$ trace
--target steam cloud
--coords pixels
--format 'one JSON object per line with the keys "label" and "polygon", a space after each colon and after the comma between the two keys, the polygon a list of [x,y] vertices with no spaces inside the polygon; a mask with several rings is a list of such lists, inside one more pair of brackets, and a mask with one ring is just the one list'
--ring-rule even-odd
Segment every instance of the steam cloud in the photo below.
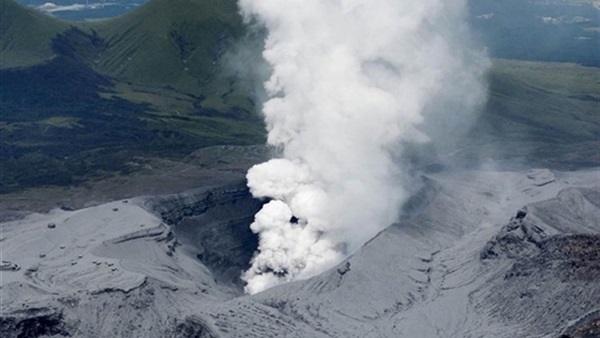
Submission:
{"label": "steam cloud", "polygon": [[400,207],[406,196],[402,186],[400,166],[393,159],[401,151],[403,142],[425,142],[445,139],[449,133],[467,124],[473,111],[483,100],[485,89],[481,81],[487,63],[483,54],[468,48],[468,36],[464,21],[466,0],[239,0],[242,16],[249,20],[257,20],[269,30],[263,57],[272,68],[272,75],[265,85],[269,98],[262,107],[268,131],[268,143],[282,150],[282,157],[254,166],[247,174],[248,185],[254,197],[271,199],[256,215],[251,230],[259,235],[259,248],[243,278],[247,283],[246,292],[252,294],[284,282],[311,277],[335,265],[383,229],[398,219]]}

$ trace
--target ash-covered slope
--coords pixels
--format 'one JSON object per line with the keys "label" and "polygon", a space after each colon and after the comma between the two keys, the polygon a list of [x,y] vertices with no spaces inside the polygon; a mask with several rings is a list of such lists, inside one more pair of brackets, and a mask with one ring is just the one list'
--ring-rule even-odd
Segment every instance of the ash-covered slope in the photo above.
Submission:
{"label": "ash-covered slope", "polygon": [[[413,203],[414,213],[404,220],[386,229],[341,265],[312,279],[281,286],[254,296],[230,301],[216,317],[227,337],[524,337],[547,335],[554,337],[572,321],[598,310],[600,291],[597,275],[600,264],[598,257],[599,209],[597,172],[577,173],[551,173],[545,169],[522,173],[473,171],[465,173],[431,175],[421,192],[420,203]],[[506,256],[489,259],[485,253],[519,221],[545,230],[542,244],[531,243],[527,236],[516,236],[514,246],[502,246]],[[523,254],[518,248],[524,246],[535,246],[530,254]],[[529,271],[513,277],[515,269]],[[517,210],[527,204],[527,214]],[[594,188],[568,188],[572,186],[582,186]],[[519,214],[505,226],[511,217]]]}
{"label": "ash-covered slope", "polygon": [[[600,282],[600,189],[596,188],[569,188],[560,191],[556,198],[530,205],[519,211],[509,224],[503,227],[497,236],[488,242],[480,254],[484,265],[493,266],[506,265],[510,268],[498,271],[498,279],[502,278],[502,283],[497,283],[494,288],[488,287],[473,296],[490,300],[492,313],[503,321],[526,325],[533,332],[546,333],[549,329],[559,330],[594,312],[596,320],[600,320]],[[587,335],[591,337],[600,335],[600,328],[596,328],[596,335]]]}
{"label": "ash-covered slope", "polygon": [[3,337],[71,336],[76,337],[503,337],[557,337],[563,334],[581,338],[596,328],[599,316],[600,283],[599,238],[600,189],[596,170],[560,173],[542,169],[523,172],[499,172],[489,171],[443,172],[423,176],[421,189],[407,205],[404,218],[381,233],[338,266],[314,278],[283,285],[252,296],[243,296],[234,270],[240,272],[256,244],[247,227],[260,202],[252,200],[243,184],[191,191],[183,194],[121,201],[82,210],[30,216],[24,220],[2,224],[2,259],[19,265],[21,270],[2,270],[2,311],[0,322]]}
{"label": "ash-covered slope", "polygon": [[[254,238],[246,224],[239,225],[240,220],[250,219],[260,206],[260,202],[252,199],[243,183],[196,190],[174,195],[124,200],[75,211],[56,210],[46,215],[33,215],[18,221],[2,223],[1,247],[3,266],[0,288],[1,300],[0,332],[2,337],[72,336],[85,337],[211,337],[210,328],[196,314],[198,310],[241,294],[241,286],[231,278],[231,272],[225,268],[211,271],[213,261],[209,260],[205,265],[193,254],[200,243],[185,244],[192,238],[179,242],[175,235],[179,230],[175,224],[184,218],[204,217],[199,232],[210,230],[221,235],[207,243],[204,252],[206,257],[230,262],[249,257],[256,246]],[[244,245],[251,247],[244,256]],[[216,212],[224,207],[229,213]],[[230,264],[229,269],[235,269],[235,264]]]}

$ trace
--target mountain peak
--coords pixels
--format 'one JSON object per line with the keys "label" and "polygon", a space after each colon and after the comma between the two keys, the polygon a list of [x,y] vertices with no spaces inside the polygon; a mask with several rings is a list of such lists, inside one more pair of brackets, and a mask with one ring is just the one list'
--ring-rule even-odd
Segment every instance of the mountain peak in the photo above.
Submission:
{"label": "mountain peak", "polygon": [[0,48],[2,55],[0,63],[1,68],[24,67],[41,63],[54,57],[54,53],[52,49],[52,39],[62,32],[69,28],[68,24],[52,17],[26,7],[19,4],[13,0],[0,0],[0,8],[2,9],[0,15]]}

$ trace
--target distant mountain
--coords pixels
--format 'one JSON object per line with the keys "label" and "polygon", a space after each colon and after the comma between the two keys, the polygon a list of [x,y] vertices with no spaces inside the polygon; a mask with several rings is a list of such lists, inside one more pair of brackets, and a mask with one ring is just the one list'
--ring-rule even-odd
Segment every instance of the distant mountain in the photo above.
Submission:
{"label": "distant mountain", "polygon": [[[260,144],[264,142],[264,126],[256,104],[261,97],[255,92],[264,76],[260,62],[261,36],[246,29],[239,16],[235,0],[153,0],[120,17],[96,22],[64,22],[18,4],[13,0],[0,0],[2,6],[0,47],[2,51],[0,101],[2,107],[0,155],[4,167],[0,174],[0,192],[14,191],[33,186],[78,184],[98,175],[136,170],[127,166],[133,156],[154,156],[178,159],[199,148],[225,144],[237,145]],[[597,77],[597,69],[567,64],[503,61],[497,59],[489,77],[490,100],[466,141],[451,155],[457,162],[478,164],[487,157],[512,165],[525,162],[560,168],[599,165],[600,156],[595,145],[599,137]],[[428,157],[420,149],[417,157]],[[480,20],[489,21],[484,11]]]}
{"label": "distant mountain", "polygon": [[1,52],[0,65],[2,68],[20,66],[28,66],[48,60],[55,56],[52,48],[52,39],[62,32],[68,29],[69,25],[65,23],[43,14],[37,11],[25,8],[11,0],[0,0],[0,6],[1,10],[0,15],[0,40]]}
{"label": "distant mountain", "polygon": [[470,24],[474,31],[489,49],[492,56],[499,58],[544,61],[573,62],[589,66],[600,67],[600,49],[598,45],[600,37],[600,8],[597,1],[589,0],[470,0]]}
{"label": "distant mountain", "polygon": [[246,35],[234,1],[200,0],[154,1],[124,16],[106,21],[68,24],[20,5],[11,0],[0,0],[2,8],[2,59],[0,101],[2,108],[0,157],[5,164],[0,185],[3,191],[48,184],[77,184],[100,172],[127,171],[127,160],[136,155],[180,157],[202,147],[220,144],[258,144],[264,142],[264,128],[246,82],[230,67],[227,50]]}
{"label": "distant mountain", "polygon": [[[573,62],[596,67],[600,66],[600,50],[597,46],[600,37],[598,27],[600,23],[599,6],[594,0],[474,0],[469,0],[469,22],[474,32],[484,43],[493,57],[528,60],[545,61]],[[61,19],[73,21],[86,21],[106,19],[125,14],[146,3],[147,0],[66,0],[16,0],[20,3]]]}
{"label": "distant mountain", "polygon": [[114,17],[126,13],[147,2],[147,0],[56,0],[19,0],[20,3],[27,6],[41,11],[64,20],[80,21],[99,20]]}
{"label": "distant mountain", "polygon": [[[223,73],[222,57],[235,41],[245,34],[241,19],[237,12],[236,0],[154,0],[132,12],[112,20],[86,24],[85,27],[97,32],[103,38],[104,48],[95,63],[100,70],[111,76],[154,86],[170,85],[180,90],[197,93],[199,89],[203,91],[203,95],[210,96],[210,83],[219,80],[217,75]],[[217,87],[227,86],[224,82]]]}
{"label": "distant mountain", "polygon": [[[2,0],[2,38],[2,68],[27,66],[44,61],[61,54],[56,43],[57,36],[73,42],[69,53],[102,74],[118,79],[151,86],[171,86],[178,90],[197,93],[200,88],[206,88],[208,83],[217,79],[217,74],[223,73],[222,56],[235,40],[243,36],[245,32],[234,0],[177,0],[173,1],[155,0],[123,16],[105,21],[68,24],[18,5],[12,0]],[[89,53],[90,44],[94,49],[94,54]]]}

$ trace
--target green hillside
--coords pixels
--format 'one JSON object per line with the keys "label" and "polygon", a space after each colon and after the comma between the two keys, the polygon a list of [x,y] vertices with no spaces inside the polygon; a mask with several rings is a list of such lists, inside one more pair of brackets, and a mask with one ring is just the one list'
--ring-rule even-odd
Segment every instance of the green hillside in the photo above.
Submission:
{"label": "green hillside", "polygon": [[[38,65],[64,53],[57,51],[56,38],[62,34],[62,41],[72,45],[70,53],[102,75],[143,88],[166,88],[202,97],[202,107],[224,111],[235,107],[247,110],[253,110],[253,104],[247,97],[244,84],[235,80],[233,71],[224,64],[223,57],[233,44],[245,34],[241,19],[238,14],[235,0],[154,0],[123,16],[107,20],[94,22],[66,23],[24,7],[11,0],[0,0],[2,7],[2,69]],[[125,99],[139,97],[131,94],[130,88],[123,93]]]}
{"label": "green hillside", "polygon": [[567,169],[596,166],[600,165],[600,115],[599,111],[600,99],[598,76],[598,68],[581,66],[575,64],[520,61],[496,59],[489,75],[489,95],[487,104],[478,122],[473,128],[466,142],[466,147],[458,152],[456,156],[466,159],[492,159],[497,163]]}
{"label": "green hillside", "polygon": [[105,74],[145,86],[174,88],[179,91],[203,96],[203,106],[219,110],[226,110],[233,106],[253,109],[252,105],[238,83],[224,74],[232,74],[223,63],[223,56],[237,40],[241,38],[245,33],[235,0],[154,0],[134,11],[121,17],[106,21],[88,24],[88,27],[98,32],[104,38],[105,48],[97,63],[97,67]]}
{"label": "green hillside", "polygon": [[[102,38],[103,50],[92,63],[100,72],[117,79],[136,85],[139,90],[128,88],[123,91],[121,97],[128,100],[157,100],[147,96],[149,88],[165,88],[196,96],[198,99],[195,104],[213,112],[230,113],[234,109],[238,114],[242,109],[247,113],[254,110],[254,106],[248,95],[247,85],[238,77],[224,59],[225,54],[246,34],[235,0],[154,0],[123,16],[104,21],[87,23],[81,27],[97,34]],[[180,113],[190,112],[185,106],[174,107]]]}
{"label": "green hillside", "polygon": [[[137,168],[130,166],[141,157],[178,161],[197,149],[217,145],[251,145],[264,143],[265,134],[263,122],[253,101],[255,88],[250,79],[241,75],[245,70],[228,68],[232,51],[241,43],[252,48],[241,63],[259,58],[262,39],[249,36],[238,15],[235,0],[154,0],[123,16],[104,21],[68,24],[25,8],[11,0],[0,0],[1,9],[0,130],[0,193],[13,192],[41,186],[73,186],[119,174],[126,175]],[[598,69],[570,64],[495,60],[489,76],[490,99],[467,139],[458,144],[452,156],[459,162],[478,164],[491,159],[498,163],[517,163],[555,168],[573,168],[600,165],[600,150],[597,145],[600,138]],[[253,69],[260,68],[253,62],[240,68]]]}
{"label": "green hillside", "polygon": [[12,0],[1,0],[2,4],[2,59],[0,101],[2,112],[0,119],[0,159],[3,165],[0,175],[0,191],[4,192],[42,185],[72,185],[115,173],[131,170],[127,164],[135,157],[148,156],[178,159],[199,148],[227,144],[236,145],[259,144],[264,142],[264,127],[251,99],[232,71],[225,71],[223,55],[244,34],[234,1],[197,0],[153,1],[124,16],[101,22],[66,24],[18,5]]}
{"label": "green hillside", "polygon": [[111,20],[89,24],[90,28],[98,31],[104,39],[105,49],[99,59],[98,67],[108,75],[130,79],[136,82],[161,86],[169,84],[174,87],[191,91],[197,90],[198,85],[213,80],[220,66],[220,58],[232,41],[243,34],[242,22],[238,14],[235,1],[205,0],[155,0],[126,15]]}
{"label": "green hillside", "polygon": [[1,68],[14,67],[24,67],[40,63],[51,59],[54,55],[51,44],[56,35],[68,29],[69,25],[51,17],[33,10],[24,7],[11,0],[0,0],[0,50],[1,52],[0,63]]}

